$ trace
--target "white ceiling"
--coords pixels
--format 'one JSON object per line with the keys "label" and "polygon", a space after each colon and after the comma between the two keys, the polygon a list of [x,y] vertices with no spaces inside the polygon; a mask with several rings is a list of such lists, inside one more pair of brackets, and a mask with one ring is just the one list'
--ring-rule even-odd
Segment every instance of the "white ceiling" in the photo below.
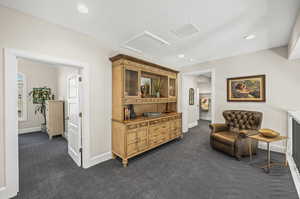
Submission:
{"label": "white ceiling", "polygon": [[[81,0],[80,2],[86,4],[89,9],[89,13],[85,15],[77,12],[77,1],[63,0],[0,0],[0,4],[17,9],[21,11],[46,20],[92,36],[98,40],[106,48],[111,49],[111,55],[117,51],[144,58],[162,64],[175,67],[180,67],[193,64],[260,50],[280,46],[287,44],[297,13],[300,4],[300,0],[228,0],[224,1],[216,0],[134,0]],[[144,47],[148,51],[140,53],[123,48],[124,43],[147,30],[171,44],[169,45],[155,45]],[[185,32],[193,31],[184,29],[189,24],[194,24],[200,31],[186,38],[177,37],[174,33],[181,26]],[[256,38],[252,40],[246,40],[242,37],[249,34],[255,34]],[[178,59],[177,54],[184,54],[186,58]]]}

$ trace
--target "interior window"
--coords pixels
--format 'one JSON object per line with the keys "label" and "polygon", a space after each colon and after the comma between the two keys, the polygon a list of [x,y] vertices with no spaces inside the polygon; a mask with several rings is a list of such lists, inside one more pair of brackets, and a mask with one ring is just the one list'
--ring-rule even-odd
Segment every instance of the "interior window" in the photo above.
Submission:
{"label": "interior window", "polygon": [[18,95],[17,93],[18,101],[18,108],[17,106],[18,113],[18,117],[19,121],[23,121],[27,119],[27,113],[26,104],[27,106],[26,99],[26,92],[27,94],[26,87],[26,79],[25,74],[19,73],[18,73],[17,77],[17,81]]}

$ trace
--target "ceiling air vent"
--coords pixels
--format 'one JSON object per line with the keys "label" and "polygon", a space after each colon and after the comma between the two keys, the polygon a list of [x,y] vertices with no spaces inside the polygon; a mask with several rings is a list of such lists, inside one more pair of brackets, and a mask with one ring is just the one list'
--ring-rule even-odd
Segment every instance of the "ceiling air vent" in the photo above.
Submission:
{"label": "ceiling air vent", "polygon": [[185,38],[193,35],[197,33],[199,33],[199,31],[198,27],[197,27],[193,24],[186,24],[177,29],[172,31],[171,32],[177,36],[179,38]]}
{"label": "ceiling air vent", "polygon": [[150,53],[161,47],[166,45],[170,45],[171,44],[160,37],[154,34],[147,31],[144,31],[144,32],[135,36],[126,42],[124,43],[124,47],[130,50],[141,53],[141,52],[146,53]]}

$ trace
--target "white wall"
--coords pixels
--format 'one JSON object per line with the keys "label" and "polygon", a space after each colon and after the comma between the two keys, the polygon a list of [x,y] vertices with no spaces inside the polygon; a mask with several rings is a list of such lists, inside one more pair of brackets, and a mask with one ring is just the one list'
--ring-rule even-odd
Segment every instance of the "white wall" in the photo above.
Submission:
{"label": "white wall", "polygon": [[299,49],[300,42],[299,44],[300,30],[300,14],[298,14],[296,21],[294,25],[293,30],[291,34],[288,46],[288,50],[289,58],[299,58],[300,54]]}
{"label": "white wall", "polygon": [[200,75],[198,78],[197,85],[198,83],[199,92],[202,93],[206,93],[211,92],[211,78],[206,76]]}
{"label": "white wall", "polygon": [[[287,135],[287,110],[300,110],[300,94],[299,90],[300,80],[299,76],[300,72],[300,60],[296,60],[292,61],[287,59],[288,51],[286,47],[272,49],[261,51],[254,53],[238,56],[196,65],[181,69],[185,72],[215,68],[215,90],[215,116],[216,122],[224,122],[222,115],[222,111],[229,109],[240,109],[260,111],[263,112],[263,120],[262,127],[267,128],[271,128],[279,132],[283,135]],[[266,103],[242,102],[227,102],[226,95],[226,78],[253,75],[257,75],[261,74],[266,74]],[[278,143],[276,148],[282,147],[282,143]]]}
{"label": "white wall", "polygon": [[[85,62],[89,64],[90,80],[90,124],[90,147],[88,150],[90,163],[96,163],[102,159],[109,158],[111,147],[111,64],[108,58],[108,51],[102,48],[100,44],[94,39],[88,36],[70,30],[57,25],[52,24],[40,19],[26,15],[14,10],[0,6],[0,49],[7,48],[11,48],[68,59],[72,59],[81,62]],[[3,127],[4,115],[3,109],[4,103],[4,78],[3,53],[0,53],[0,189],[5,186],[4,137],[4,131]]]}
{"label": "white wall", "polygon": [[27,86],[26,96],[27,106],[27,121],[19,121],[19,132],[23,132],[27,129],[39,129],[44,120],[41,114],[35,114],[35,109],[36,105],[32,103],[32,98],[27,95],[34,88],[43,87],[48,86],[46,87],[51,88],[52,94],[57,95],[57,78],[58,72],[56,68],[47,64],[28,60],[24,59],[18,59],[18,72],[25,74]]}

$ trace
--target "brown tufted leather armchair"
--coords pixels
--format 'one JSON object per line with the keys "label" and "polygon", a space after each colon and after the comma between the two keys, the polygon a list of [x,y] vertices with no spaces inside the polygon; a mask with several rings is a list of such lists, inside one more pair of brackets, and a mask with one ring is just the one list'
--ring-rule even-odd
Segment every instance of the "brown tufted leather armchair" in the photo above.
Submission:
{"label": "brown tufted leather armchair", "polygon": [[[249,140],[248,135],[257,134],[261,126],[263,115],[261,112],[248,111],[242,110],[228,110],[223,112],[223,116],[225,119],[225,124],[210,124],[211,132],[210,141],[213,148],[224,152],[236,157],[238,160],[243,156],[249,155],[249,143],[248,145]],[[258,142],[253,140],[252,143],[252,153],[256,154],[257,150]]]}

